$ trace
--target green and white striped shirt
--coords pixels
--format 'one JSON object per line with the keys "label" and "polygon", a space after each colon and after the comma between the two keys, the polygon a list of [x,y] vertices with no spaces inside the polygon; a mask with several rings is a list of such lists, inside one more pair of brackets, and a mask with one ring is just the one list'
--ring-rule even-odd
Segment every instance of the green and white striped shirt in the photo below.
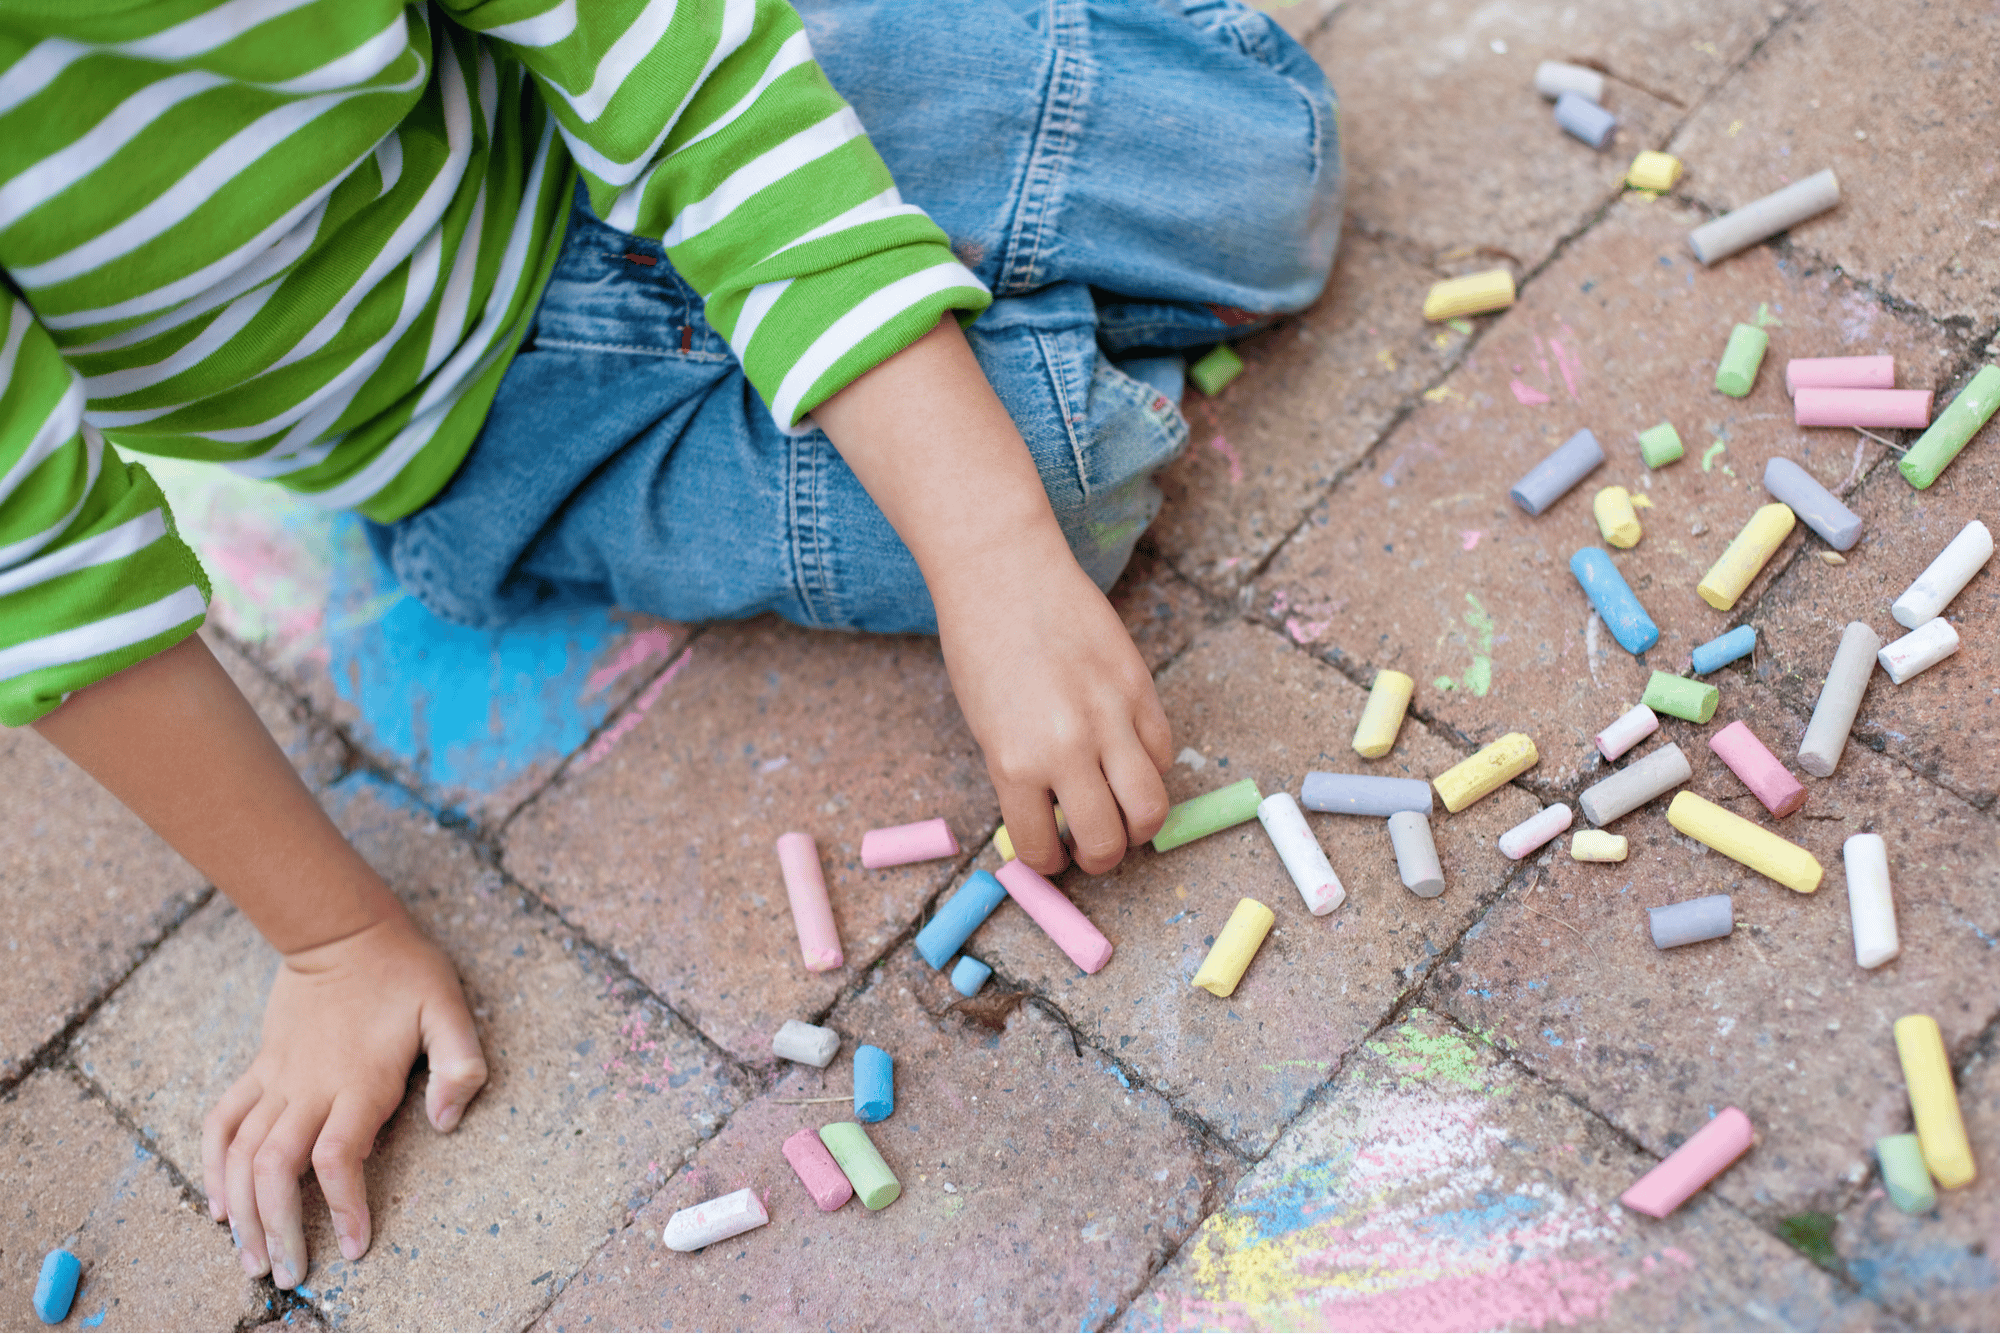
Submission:
{"label": "green and white striped shirt", "polygon": [[929,330],[944,311],[976,313],[991,299],[919,208],[903,203],[857,120],[815,65],[797,13],[775,0],[0,0],[0,561],[0,724],[29,723],[74,691],[186,638],[204,618],[209,587],[151,478],[119,450],[208,460],[385,522],[415,511],[445,484],[470,447],[554,263],[578,171],[599,217],[624,230],[660,238],[782,427],[792,428],[819,403]]}

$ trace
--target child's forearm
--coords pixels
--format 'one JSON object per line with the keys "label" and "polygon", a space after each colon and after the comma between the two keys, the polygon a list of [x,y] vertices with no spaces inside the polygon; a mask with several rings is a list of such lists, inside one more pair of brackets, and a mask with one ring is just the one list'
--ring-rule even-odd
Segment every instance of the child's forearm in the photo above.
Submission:
{"label": "child's forearm", "polygon": [[402,910],[381,881],[327,818],[230,677],[197,636],[77,693],[35,724],[35,728],[134,812],[231,899],[280,953],[290,954],[352,935]]}

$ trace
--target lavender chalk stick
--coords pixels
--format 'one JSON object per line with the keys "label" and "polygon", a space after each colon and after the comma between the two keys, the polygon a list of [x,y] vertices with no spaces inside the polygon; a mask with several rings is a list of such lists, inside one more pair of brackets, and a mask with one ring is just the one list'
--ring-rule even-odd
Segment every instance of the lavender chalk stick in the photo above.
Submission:
{"label": "lavender chalk stick", "polygon": [[1568,133],[1595,149],[1602,149],[1610,140],[1616,128],[1616,119],[1610,112],[1576,92],[1564,92],[1555,101],[1554,116],[1557,124]]}
{"label": "lavender chalk stick", "polygon": [[1670,742],[1641,759],[1610,775],[1582,793],[1577,802],[1585,817],[1594,825],[1602,827],[1692,778],[1691,764],[1677,743]]}
{"label": "lavender chalk stick", "polygon": [[1571,559],[1570,567],[1593,607],[1621,647],[1635,656],[1648,650],[1658,642],[1660,631],[1638,600],[1608,554],[1600,548],[1589,547],[1578,550]]}
{"label": "lavender chalk stick", "polygon": [[1315,771],[1306,775],[1301,787],[1300,804],[1310,811],[1383,818],[1405,810],[1431,814],[1433,800],[1430,785],[1425,781],[1372,775],[1340,774]]}
{"label": "lavender chalk stick", "polygon": [[1605,454],[1591,430],[1584,429],[1577,432],[1518,481],[1510,491],[1510,496],[1519,507],[1531,516],[1539,515],[1604,461]]}
{"label": "lavender chalk stick", "polygon": [[1733,910],[1730,895],[1713,895],[1649,910],[1651,934],[1656,948],[1663,950],[1698,942],[1726,937],[1733,932]]}
{"label": "lavender chalk stick", "polygon": [[1694,649],[1691,654],[1692,670],[1697,675],[1705,675],[1751,654],[1755,646],[1756,632],[1754,627],[1746,625],[1736,628]]}
{"label": "lavender chalk stick", "polygon": [[1773,458],[1767,463],[1762,484],[1774,498],[1790,507],[1799,519],[1837,551],[1850,550],[1859,539],[1863,521],[1800,466],[1789,459]]}

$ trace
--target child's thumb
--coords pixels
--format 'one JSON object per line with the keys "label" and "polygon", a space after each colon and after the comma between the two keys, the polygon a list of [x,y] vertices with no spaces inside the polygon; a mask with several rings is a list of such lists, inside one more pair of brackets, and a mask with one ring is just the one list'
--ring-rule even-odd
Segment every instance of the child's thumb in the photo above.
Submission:
{"label": "child's thumb", "polygon": [[428,1119],[439,1132],[449,1132],[456,1128],[467,1106],[487,1081],[488,1071],[470,1014],[460,998],[453,997],[450,1002],[425,1005],[421,1038],[430,1069],[425,1102]]}

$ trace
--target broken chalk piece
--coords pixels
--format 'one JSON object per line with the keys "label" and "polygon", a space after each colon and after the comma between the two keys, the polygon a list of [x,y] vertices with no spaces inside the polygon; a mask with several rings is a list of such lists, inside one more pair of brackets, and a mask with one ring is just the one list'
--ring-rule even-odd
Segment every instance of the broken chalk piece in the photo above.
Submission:
{"label": "broken chalk piece", "polygon": [[1324,915],[1339,907],[1345,898],[1345,891],[1295,799],[1287,792],[1277,792],[1263,799],[1257,810],[1258,819],[1270,838],[1293,882],[1313,915]]}
{"label": "broken chalk piece", "polygon": [[1870,970],[1896,957],[1900,951],[1885,841],[1879,834],[1863,833],[1850,836],[1842,847],[1857,965]]}
{"label": "broken chalk piece", "polygon": [[1797,761],[1808,774],[1823,778],[1835,773],[1884,641],[1863,621],[1850,622],[1845,628],[1800,747]]}
{"label": "broken chalk piece", "polygon": [[1428,291],[1423,306],[1423,316],[1427,321],[1436,322],[1503,309],[1512,305],[1516,299],[1516,286],[1510,269],[1495,269],[1435,283]]}
{"label": "broken chalk piece", "polygon": [[1566,804],[1558,803],[1549,806],[1504,833],[1498,840],[1498,848],[1502,855],[1514,860],[1520,860],[1530,855],[1567,830],[1573,821],[1572,809]]}
{"label": "broken chalk piece", "polygon": [[1716,389],[1731,397],[1742,398],[1751,392],[1769,342],[1769,333],[1757,326],[1739,323],[1733,328],[1717,370],[1714,383]]}
{"label": "broken chalk piece", "polygon": [[1408,674],[1384,668],[1377,672],[1371,686],[1370,694],[1352,741],[1353,750],[1365,758],[1381,758],[1393,749],[1414,691],[1414,681]]}
{"label": "broken chalk piece", "polygon": [[1612,834],[1596,829],[1586,829],[1573,834],[1570,841],[1570,851],[1574,861],[1592,863],[1613,863],[1626,861],[1629,851],[1629,842],[1625,836]]}
{"label": "broken chalk piece", "polygon": [[1384,818],[1400,811],[1413,810],[1429,814],[1433,808],[1430,784],[1422,780],[1360,774],[1338,774],[1315,771],[1306,774],[1301,786],[1300,801],[1305,809],[1326,813]]}
{"label": "broken chalk piece", "polygon": [[1237,352],[1226,343],[1220,344],[1189,366],[1186,375],[1204,395],[1213,397],[1243,372],[1245,365]]}
{"label": "broken chalk piece", "polygon": [[1250,778],[1171,807],[1161,828],[1152,841],[1155,852],[1165,852],[1254,818],[1261,798],[1256,782]]}
{"label": "broken chalk piece", "polygon": [[853,1102],[855,1120],[864,1124],[882,1121],[890,1116],[894,1111],[893,1060],[883,1048],[869,1044],[862,1044],[855,1049],[853,1065]]}
{"label": "broken chalk piece", "polygon": [[1642,700],[1657,713],[1662,713],[1705,725],[1712,718],[1719,702],[1719,688],[1706,683],[1655,670],[1652,674]]}
{"label": "broken chalk piece", "polygon": [[840,1046],[840,1035],[833,1029],[811,1025],[795,1019],[787,1019],[772,1039],[772,1051],[777,1057],[824,1069],[832,1060]]}
{"label": "broken chalk piece", "polygon": [[1519,480],[1510,490],[1510,499],[1531,516],[1539,515],[1576,485],[1587,474],[1604,461],[1604,453],[1594,434],[1586,428],[1578,431]]}
{"label": "broken chalk piece", "polygon": [[1922,1154],[1918,1137],[1912,1133],[1878,1138],[1876,1149],[1885,1188],[1893,1205],[1904,1213],[1913,1215],[1926,1213],[1936,1207],[1936,1192]]}
{"label": "broken chalk piece", "polygon": [[1989,365],[1982,368],[1969,384],[1939,413],[1928,429],[1904,455],[1897,465],[1901,475],[1916,489],[1928,488],[2000,406],[2000,367]]}
{"label": "broken chalk piece", "polygon": [[816,845],[810,834],[795,831],[782,834],[775,843],[804,962],[809,971],[822,972],[841,967],[844,959]]}
{"label": "broken chalk piece", "polygon": [[1629,492],[1625,487],[1613,485],[1599,489],[1593,500],[1593,515],[1602,536],[1609,545],[1622,549],[1628,549],[1636,545],[1642,537],[1642,529]]}
{"label": "broken chalk piece", "polygon": [[1576,93],[1593,102],[1602,102],[1606,75],[1587,67],[1551,60],[1544,60],[1538,64],[1534,77],[1534,87],[1544,99],[1555,100],[1566,92]]}
{"label": "broken chalk piece", "polygon": [[1663,950],[1729,936],[1733,930],[1733,909],[1730,895],[1720,894],[1649,909],[1651,937],[1656,948]]}
{"label": "broken chalk piece", "polygon": [[769,1219],[764,1205],[753,1188],[747,1187],[678,1211],[662,1229],[661,1240],[670,1249],[681,1252],[695,1251],[767,1224]]}
{"label": "broken chalk piece", "polygon": [[1648,755],[1599,781],[1580,795],[1578,802],[1585,817],[1594,825],[1603,827],[1693,778],[1691,764],[1677,743],[1669,742]]}
{"label": "broken chalk piece", "polygon": [[1952,623],[1938,616],[1883,647],[1876,657],[1894,684],[1900,685],[1957,652],[1960,646],[1960,638]]}
{"label": "broken chalk piece", "polygon": [[1434,778],[1433,784],[1449,812],[1456,813],[1475,803],[1536,765],[1540,759],[1534,743],[1525,733],[1506,734]]}
{"label": "broken chalk piece", "polygon": [[1977,1174],[1940,1029],[1934,1018],[1922,1014],[1905,1016],[1894,1023],[1893,1031],[1909,1095],[1916,1132],[1925,1163],[1937,1184],[1951,1190],[1969,1184]]}
{"label": "broken chalk piece", "polygon": [[1794,394],[1801,388],[1893,389],[1895,385],[1894,356],[1889,354],[1863,356],[1814,358],[1793,358],[1787,361],[1785,381],[1788,394]]}
{"label": "broken chalk piece", "polygon": [[1740,718],[1709,737],[1710,748],[1775,818],[1782,818],[1796,811],[1807,800],[1807,791]]}
{"label": "broken chalk piece", "polygon": [[900,1184],[861,1125],[851,1122],[837,1122],[819,1128],[819,1137],[850,1182],[856,1195],[868,1210],[877,1211],[894,1202],[901,1194]]}
{"label": "broken chalk piece", "polygon": [[1594,743],[1607,761],[1616,760],[1660,726],[1658,718],[1650,708],[1642,703],[1623,714],[1594,738]]}
{"label": "broken chalk piece", "polygon": [[1742,1155],[1751,1146],[1755,1133],[1746,1114],[1732,1106],[1724,1109],[1624,1193],[1619,1200],[1626,1207],[1656,1218],[1665,1218]]}
{"label": "broken chalk piece", "polygon": [[1931,391],[1818,387],[1800,387],[1795,394],[1795,425],[1802,427],[1840,427],[1894,429],[1920,429],[1929,426],[1933,395]]}
{"label": "broken chalk piece", "polygon": [[914,943],[918,952],[932,968],[941,970],[1006,897],[1006,890],[990,872],[977,869],[939,908],[931,920],[918,932]]}
{"label": "broken chalk piece", "polygon": [[1668,809],[1668,821],[1676,830],[1799,893],[1815,892],[1824,876],[1822,867],[1808,851],[1774,833],[1688,790],[1677,794]]}
{"label": "broken chalk piece", "polygon": [[1636,656],[1648,650],[1658,642],[1660,631],[1606,551],[1587,546],[1575,552],[1569,562],[1570,568],[1595,612],[1624,650]]}
{"label": "broken chalk piece", "polygon": [[1553,113],[1557,124],[1569,134],[1595,149],[1601,149],[1611,140],[1616,128],[1616,117],[1594,101],[1574,92],[1565,92],[1557,97]]}
{"label": "broken chalk piece", "polygon": [[822,1212],[832,1212],[842,1207],[854,1194],[853,1187],[815,1130],[805,1127],[783,1141],[781,1150],[801,1183]]}
{"label": "broken chalk piece", "polygon": [[1835,171],[1827,169],[1791,184],[1692,230],[1687,238],[1691,250],[1703,265],[1710,265],[1782,232],[1839,204],[1840,190]]}
{"label": "broken chalk piece", "polygon": [[1627,172],[1627,184],[1633,188],[1664,193],[1672,189],[1682,174],[1683,165],[1679,159],[1669,154],[1652,150],[1644,150],[1637,154]]}
{"label": "broken chalk piece", "polygon": [[1269,907],[1251,898],[1240,899],[1194,977],[1191,984],[1218,997],[1227,997],[1232,994],[1267,935],[1276,917]]}
{"label": "broken chalk piece", "polygon": [[1697,675],[1705,675],[1750,655],[1755,648],[1756,632],[1753,626],[1746,625],[1737,627],[1694,649],[1691,654],[1691,669]]}
{"label": "broken chalk piece", "polygon": [[975,996],[992,976],[992,968],[973,956],[961,956],[950,975],[951,986],[962,996],[969,998]]}
{"label": "broken chalk piece", "polygon": [[1798,518],[1837,551],[1847,551],[1857,543],[1862,527],[1862,520],[1799,465],[1786,458],[1772,458],[1763,473],[1763,486],[1774,498],[1790,507]]}
{"label": "broken chalk piece", "polygon": [[1685,450],[1677,431],[1670,422],[1662,422],[1638,435],[1643,460],[1649,468],[1657,469],[1684,457]]}
{"label": "broken chalk piece", "polygon": [[1891,606],[1892,617],[1905,628],[1915,628],[1937,617],[1984,566],[1994,553],[1994,539],[1984,523],[1973,518]]}
{"label": "broken chalk piece", "polygon": [[37,1316],[46,1324],[59,1324],[69,1315],[78,1284],[81,1266],[78,1258],[65,1249],[58,1248],[47,1253],[42,1262],[33,1295],[33,1306]]}
{"label": "broken chalk piece", "polygon": [[864,833],[861,845],[861,859],[865,869],[879,869],[954,856],[961,850],[945,819],[937,818],[905,825],[870,830]]}
{"label": "broken chalk piece", "polygon": [[1006,863],[996,872],[996,877],[1006,888],[1009,894],[1063,952],[1085,973],[1094,973],[1102,969],[1112,956],[1113,946],[1076,906],[1044,877],[1015,859]]}
{"label": "broken chalk piece", "polygon": [[1697,592],[1710,606],[1723,611],[1730,611],[1796,525],[1796,517],[1787,504],[1773,503],[1759,508],[1697,586]]}
{"label": "broken chalk piece", "polygon": [[1443,894],[1445,883],[1428,817],[1419,812],[1403,811],[1390,816],[1387,823],[1402,883],[1419,897],[1433,898]]}
{"label": "broken chalk piece", "polygon": [[[1004,822],[996,830],[993,837],[993,845],[1002,862],[1016,859],[1016,854],[1014,846]],[[1068,840],[1069,833],[1066,816],[1059,804],[1052,807],[1058,840]]]}

